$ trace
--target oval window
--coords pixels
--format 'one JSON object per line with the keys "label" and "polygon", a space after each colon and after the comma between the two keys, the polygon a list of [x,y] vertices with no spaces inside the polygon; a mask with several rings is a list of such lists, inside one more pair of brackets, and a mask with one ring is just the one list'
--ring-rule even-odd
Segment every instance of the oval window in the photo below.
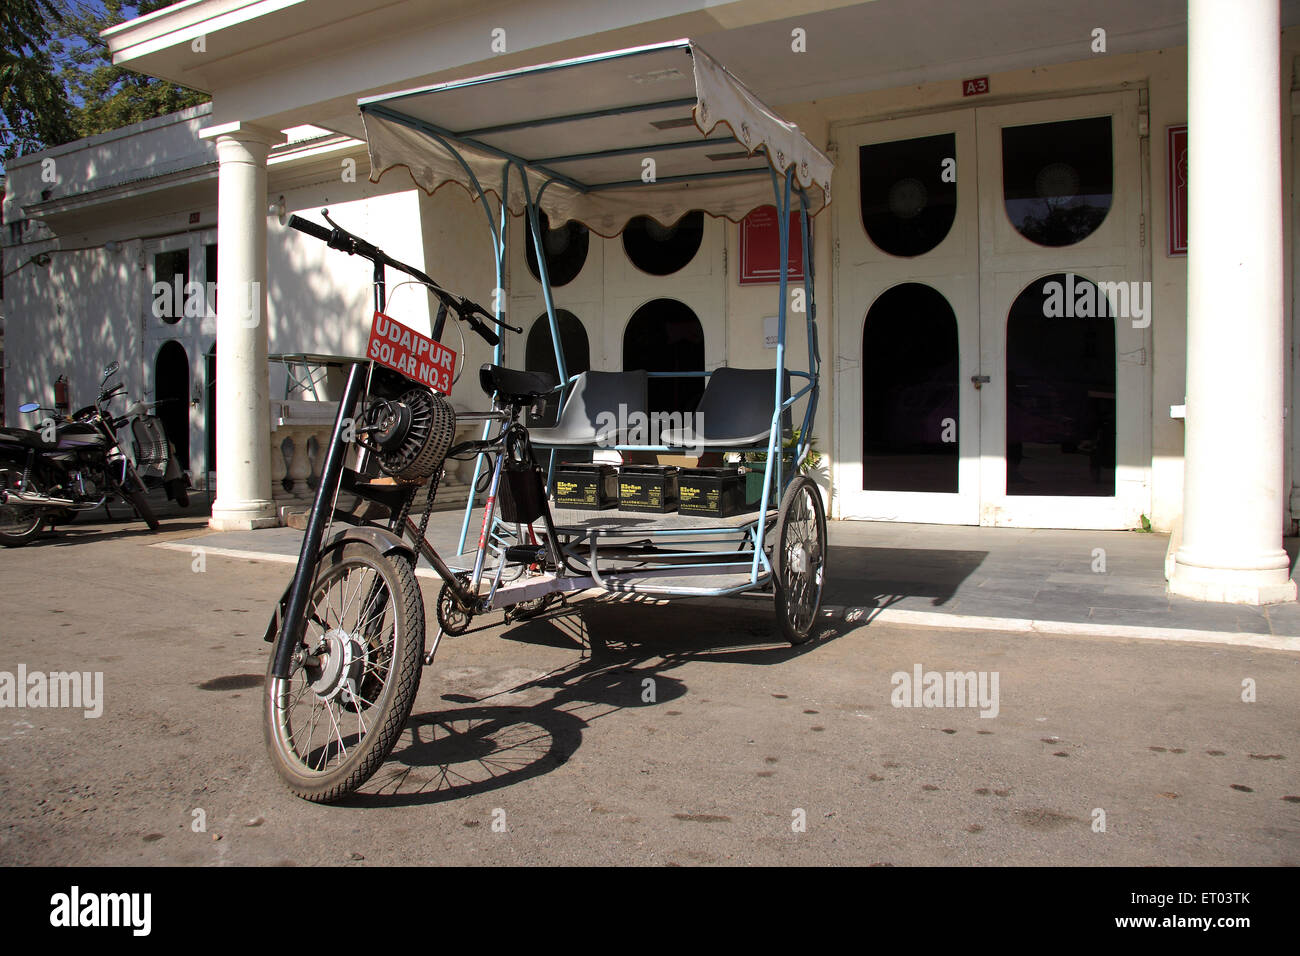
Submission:
{"label": "oval window", "polygon": [[664,226],[649,216],[637,216],[629,222],[622,235],[624,250],[634,266],[650,275],[663,276],[679,271],[692,261],[703,241],[704,212],[696,210],[687,213],[670,226]]}
{"label": "oval window", "polygon": [[859,150],[860,209],[863,226],[871,241],[886,254],[902,257],[915,257],[935,249],[948,234],[955,219],[957,199],[956,168],[956,137],[954,133],[936,135],[861,146]]}
{"label": "oval window", "polygon": [[1040,246],[1059,247],[1078,243],[1099,229],[1113,203],[1113,169],[1111,116],[1002,128],[1004,205],[1010,221],[1021,235]]}
{"label": "oval window", "polygon": [[[563,286],[577,277],[586,261],[590,241],[588,227],[572,219],[559,228],[551,229],[545,213],[538,213],[549,279],[552,287]],[[537,281],[541,281],[540,273],[532,230],[525,226],[527,264],[530,272]]]}

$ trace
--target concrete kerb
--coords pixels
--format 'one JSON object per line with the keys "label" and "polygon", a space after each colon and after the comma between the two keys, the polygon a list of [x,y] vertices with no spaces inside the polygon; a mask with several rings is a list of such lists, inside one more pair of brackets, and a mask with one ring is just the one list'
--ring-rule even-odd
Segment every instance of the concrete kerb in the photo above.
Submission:
{"label": "concrete kerb", "polygon": [[[934,630],[951,629],[1057,636],[1156,640],[1257,648],[1300,653],[1300,638],[1258,633],[1146,626],[1120,625],[918,611],[889,607],[837,605],[822,605],[822,619],[857,624],[876,622]],[[198,538],[181,541],[156,543],[151,547],[188,552],[199,549],[208,555],[295,565],[297,555],[203,546]],[[728,598],[685,598],[702,606],[735,607],[737,602],[772,600],[768,594],[750,593]],[[437,580],[437,574],[431,568],[416,569],[417,577]],[[571,595],[576,598],[588,593],[603,594],[607,592],[597,591]]]}

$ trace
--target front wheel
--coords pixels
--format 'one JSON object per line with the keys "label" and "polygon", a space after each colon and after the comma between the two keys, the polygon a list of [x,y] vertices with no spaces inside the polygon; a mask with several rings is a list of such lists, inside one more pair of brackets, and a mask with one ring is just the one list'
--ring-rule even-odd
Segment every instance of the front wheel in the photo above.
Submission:
{"label": "front wheel", "polygon": [[411,565],[400,557],[388,558],[367,544],[349,543],[324,554],[309,597],[303,636],[293,655],[288,679],[277,679],[268,667],[264,696],[264,734],[271,760],[282,780],[299,797],[318,803],[336,802],[365,783],[386,759],[408,719],[418,688],[424,639],[424,605]]}
{"label": "front wheel", "polygon": [[122,492],[123,496],[134,509],[140,518],[144,520],[151,531],[159,531],[160,523],[144,495],[139,489],[123,487]]}
{"label": "front wheel", "polygon": [[775,532],[777,540],[772,555],[774,588],[777,616],[783,635],[793,645],[803,644],[812,636],[822,598],[827,547],[827,526],[821,494],[816,484],[807,477],[799,476],[791,481],[782,500]]}
{"label": "front wheel", "polygon": [[134,469],[127,464],[125,470],[122,483],[118,484],[118,490],[121,495],[133,508],[141,519],[145,521],[150,530],[155,532],[159,530],[160,524],[145,496],[143,490],[143,483]]}

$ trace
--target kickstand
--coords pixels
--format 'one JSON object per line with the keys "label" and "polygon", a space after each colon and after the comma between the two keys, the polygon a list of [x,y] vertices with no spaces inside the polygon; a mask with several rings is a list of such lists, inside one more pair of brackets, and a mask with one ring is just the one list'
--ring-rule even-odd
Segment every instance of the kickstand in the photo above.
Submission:
{"label": "kickstand", "polygon": [[432,647],[424,654],[423,662],[425,666],[431,665],[433,661],[441,639],[444,633],[444,629],[440,626],[434,639]]}

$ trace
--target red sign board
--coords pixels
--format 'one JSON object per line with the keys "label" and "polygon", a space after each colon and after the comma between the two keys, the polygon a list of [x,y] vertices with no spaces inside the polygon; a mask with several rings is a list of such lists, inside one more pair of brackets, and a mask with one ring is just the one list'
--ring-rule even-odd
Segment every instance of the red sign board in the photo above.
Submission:
{"label": "red sign board", "polygon": [[962,83],[963,96],[969,96],[989,93],[989,78],[985,76],[964,80]]}
{"label": "red sign board", "polygon": [[[745,217],[740,226],[740,269],[739,284],[744,285],[780,282],[780,255],[779,222],[775,206],[767,205],[758,208]],[[792,281],[803,281],[803,251],[799,211],[791,211],[790,216],[788,259],[788,278]]]}
{"label": "red sign board", "polygon": [[1170,256],[1186,255],[1188,248],[1188,206],[1187,125],[1168,127],[1167,134],[1168,191],[1168,252]]}
{"label": "red sign board", "polygon": [[377,311],[374,317],[366,354],[368,358],[400,373],[417,382],[449,395],[451,390],[457,356],[454,351]]}

